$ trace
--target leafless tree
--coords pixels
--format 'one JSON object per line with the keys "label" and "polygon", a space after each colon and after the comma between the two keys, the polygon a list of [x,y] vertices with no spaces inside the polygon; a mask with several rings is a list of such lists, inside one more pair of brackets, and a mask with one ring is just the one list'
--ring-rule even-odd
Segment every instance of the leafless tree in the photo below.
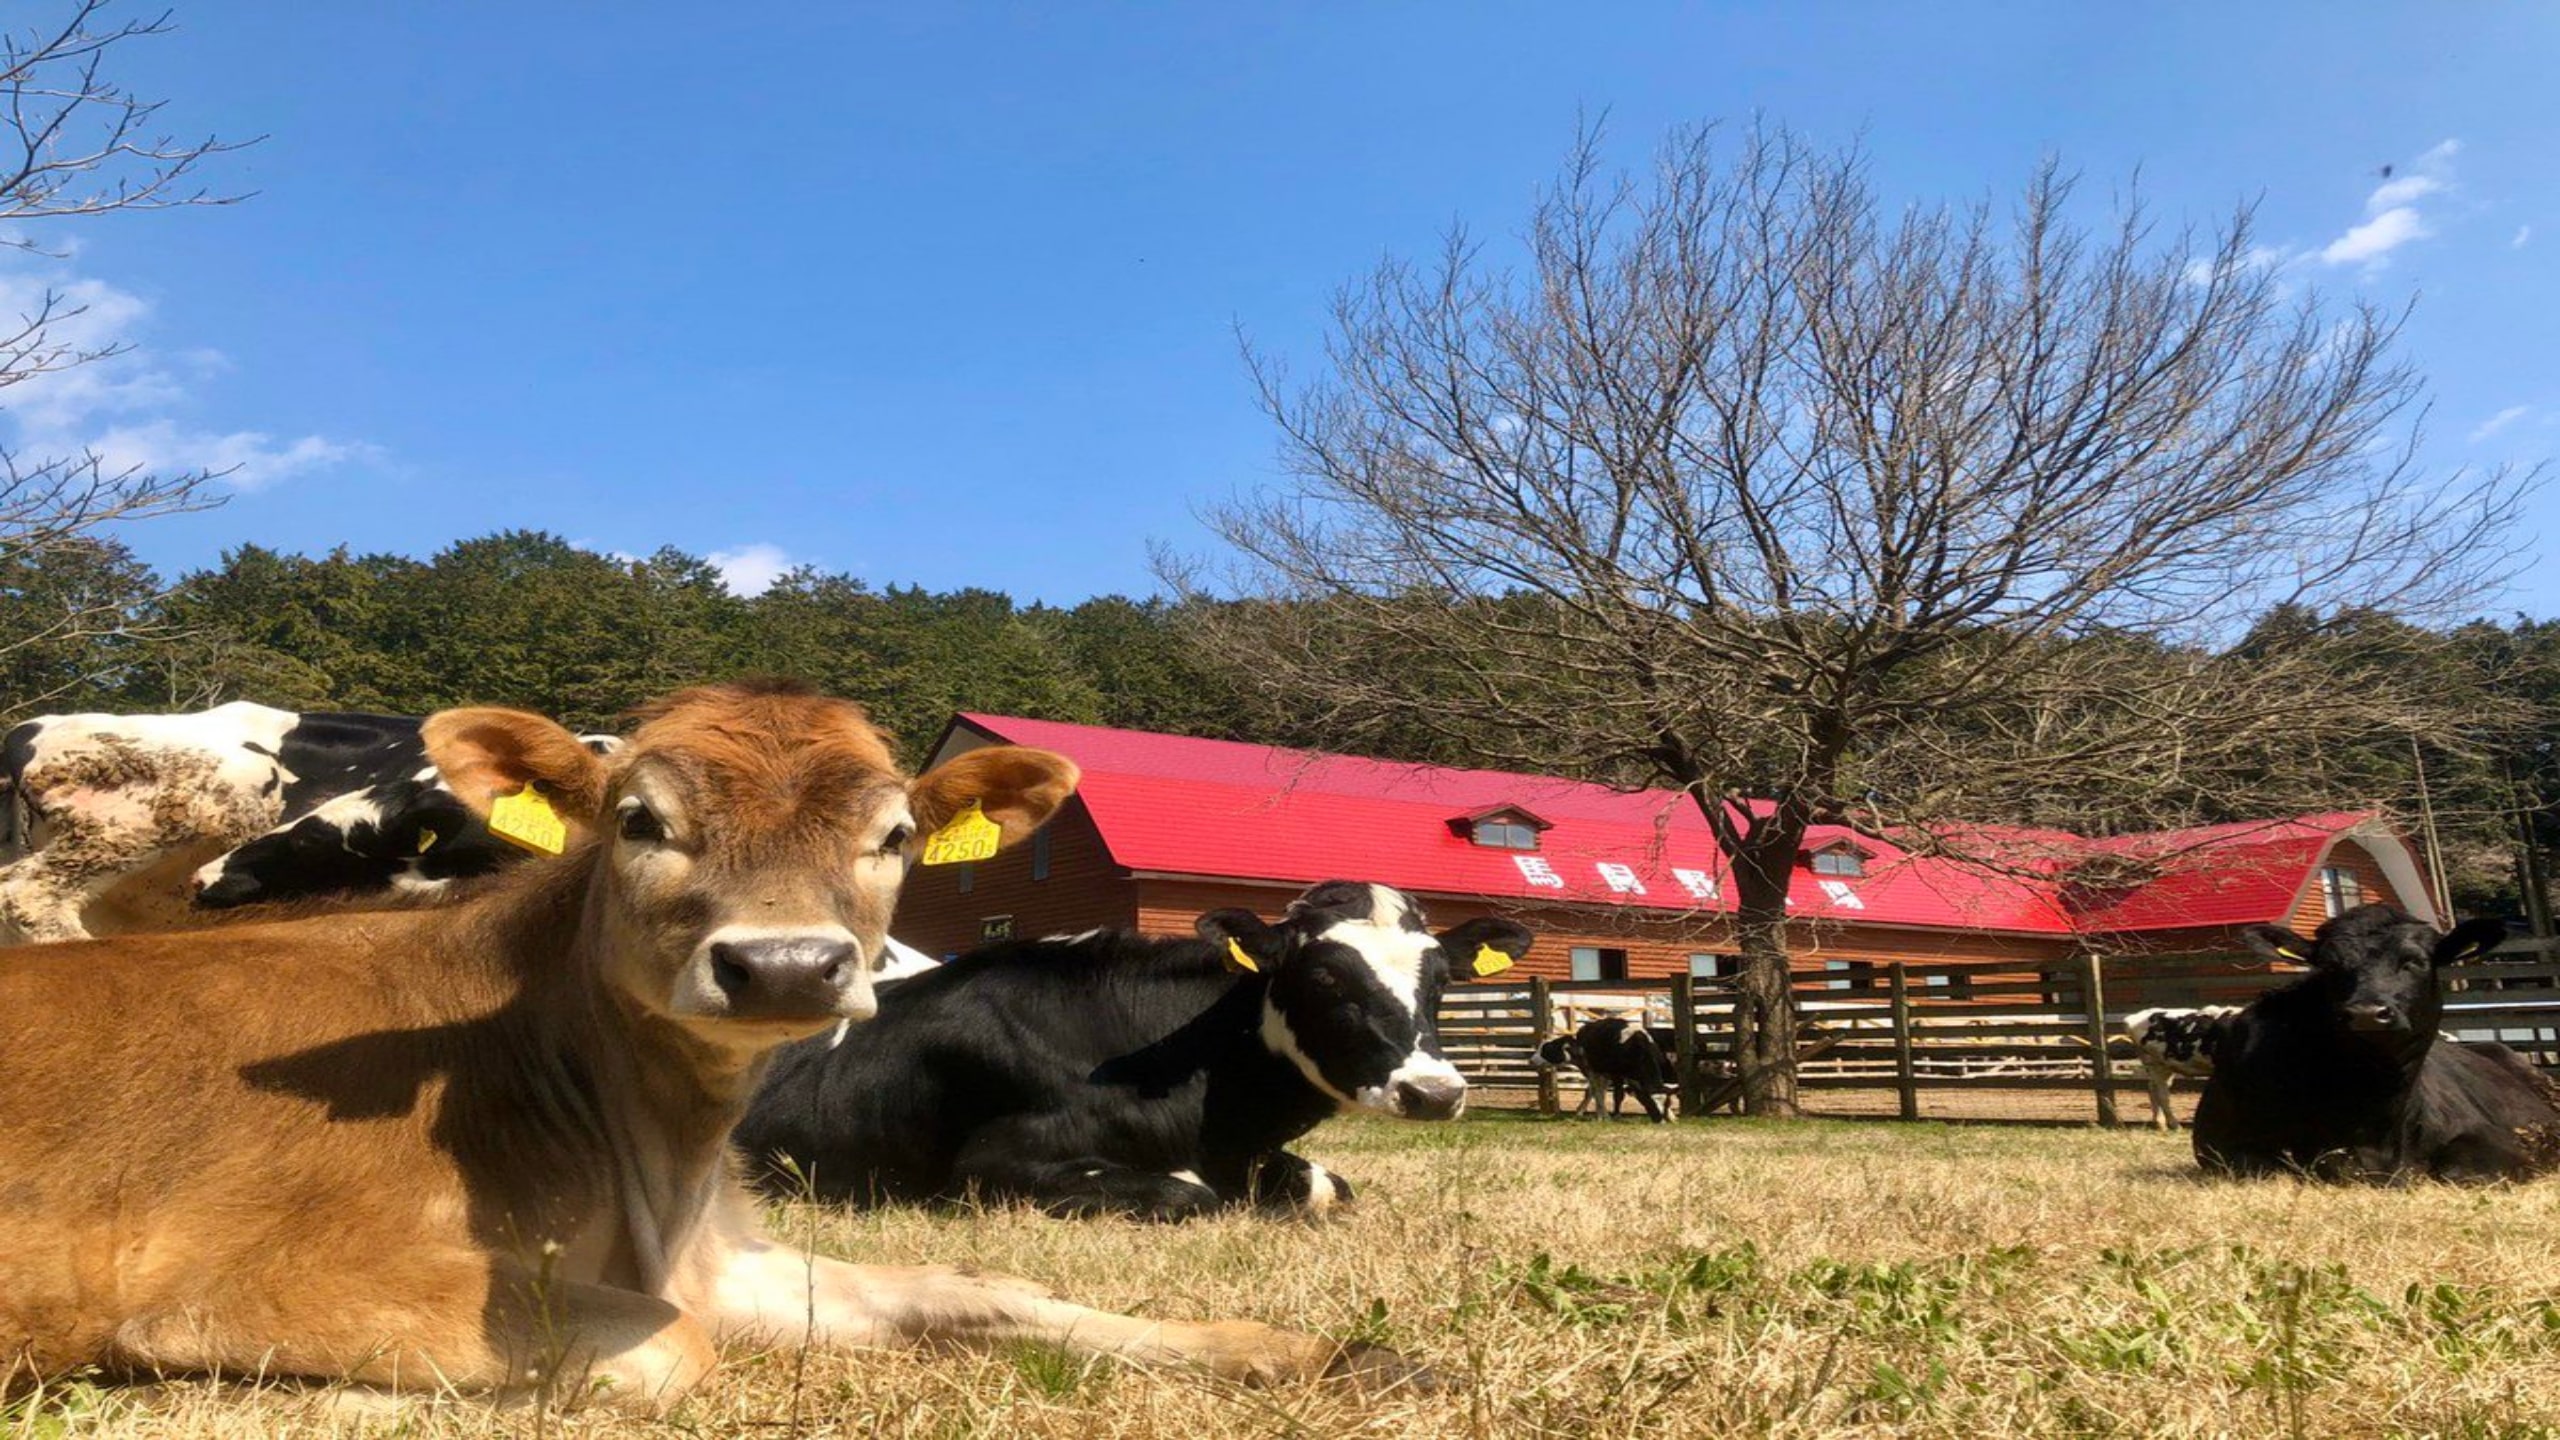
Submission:
{"label": "leafless tree", "polygon": [[[2427,474],[2417,463],[2420,381],[2389,354],[2401,317],[2366,304],[2326,305],[2262,258],[2245,209],[2210,234],[2157,228],[2136,199],[2090,207],[2048,166],[2008,206],[1902,207],[1879,199],[1862,158],[1768,129],[1730,137],[1700,128],[1673,136],[1647,175],[1613,176],[1588,135],[1528,217],[1516,271],[1462,230],[1427,262],[1390,261],[1339,294],[1321,377],[1298,386],[1271,357],[1247,351],[1293,480],[1213,510],[1229,562],[1164,567],[1191,595],[1247,598],[1203,607],[1205,643],[1352,743],[1403,732],[1480,763],[1678,789],[1692,797],[1731,861],[1749,1109],[1794,1110],[1794,1009],[1787,981],[1788,887],[1809,825],[1855,823],[1927,850],[2001,863],[1978,821],[2195,817],[2216,807],[2299,802],[2315,786],[2267,781],[2269,755],[2398,733],[2430,714],[2384,655],[2323,645],[2330,616],[2442,614],[2506,564],[2499,537],[2528,474]],[[2300,622],[2273,640],[2251,627],[2271,610]]]}
{"label": "leafless tree", "polygon": [[[160,102],[141,99],[110,78],[105,67],[120,45],[167,33],[168,16],[119,21],[108,15],[113,0],[75,0],[58,19],[0,33],[0,248],[45,255],[50,228],[72,218],[182,206],[231,203],[196,184],[203,163],[234,146],[212,139],[180,140],[159,130]],[[45,455],[0,447],[0,585],[118,523],[205,508],[220,502],[209,472],[162,473],[113,463],[93,450]],[[86,307],[50,286],[19,314],[0,314],[0,409],[11,388],[110,359],[124,348],[119,343],[85,343],[75,322]],[[0,660],[19,650],[121,631],[131,616],[122,605],[73,605],[35,628],[0,635]]]}

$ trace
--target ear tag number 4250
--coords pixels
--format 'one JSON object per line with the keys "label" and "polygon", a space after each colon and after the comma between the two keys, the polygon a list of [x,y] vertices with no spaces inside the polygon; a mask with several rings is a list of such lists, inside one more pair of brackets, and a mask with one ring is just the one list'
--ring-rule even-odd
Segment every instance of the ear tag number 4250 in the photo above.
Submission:
{"label": "ear tag number 4250", "polygon": [[568,827],[547,795],[530,784],[510,794],[497,797],[492,803],[487,823],[492,833],[522,848],[544,855],[558,855],[564,851]]}
{"label": "ear tag number 4250", "polygon": [[1002,834],[1000,826],[985,816],[978,802],[972,802],[967,808],[928,838],[920,863],[929,866],[986,860],[998,851]]}

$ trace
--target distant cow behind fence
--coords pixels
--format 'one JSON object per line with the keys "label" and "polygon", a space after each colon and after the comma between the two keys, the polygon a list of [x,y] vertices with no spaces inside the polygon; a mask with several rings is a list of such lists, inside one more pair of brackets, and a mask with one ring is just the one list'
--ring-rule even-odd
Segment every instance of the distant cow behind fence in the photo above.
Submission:
{"label": "distant cow behind fence", "polygon": [[[1895,962],[1797,976],[1800,1092],[1813,1113],[1939,1118],[2096,1119],[2117,1124],[2119,1091],[2129,1092],[2137,1120],[2146,1078],[2123,1026],[2128,1015],[2147,1008],[2240,1005],[2292,977],[2244,957],[2081,957],[2037,968],[2014,961],[1930,965]],[[1740,1086],[1734,1072],[1734,981],[1680,976],[1666,979],[1456,985],[1443,998],[1440,1026],[1444,1046],[1483,1104],[1532,1104],[1552,1114],[1559,1109],[1555,1080],[1532,1064],[1537,1044],[1590,1018],[1615,1014],[1672,1030],[1682,1115],[1736,1106]],[[2450,971],[2443,1033],[2457,1040],[2497,1040],[2560,1074],[2560,965],[2551,942],[2516,941],[2494,958]]]}

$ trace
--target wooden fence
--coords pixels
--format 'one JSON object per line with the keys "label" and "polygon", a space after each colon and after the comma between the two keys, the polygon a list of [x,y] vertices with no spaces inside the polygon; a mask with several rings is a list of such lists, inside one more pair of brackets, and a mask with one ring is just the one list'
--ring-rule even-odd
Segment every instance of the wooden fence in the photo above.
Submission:
{"label": "wooden fence", "polygon": [[[2118,1089],[2131,1090],[2134,1119],[2147,1117],[2142,1072],[2122,1028],[2127,1014],[2149,1007],[2239,1003],[2293,976],[2229,959],[2125,957],[2104,960],[2085,955],[2047,969],[2022,968],[2017,961],[1943,965],[1881,964],[1795,977],[1800,1020],[1798,1082],[1807,1108],[1820,1113],[2068,1118],[2074,1115],[2118,1123]],[[1676,977],[1654,980],[1470,984],[1452,987],[1442,1004],[1439,1029],[1450,1060],[1491,1099],[1558,1109],[1555,1078],[1538,1074],[1531,1061],[1538,1043],[1593,1017],[1621,1014],[1673,1032],[1682,1113],[1701,1115],[1736,1103],[1733,980]],[[2560,1068],[2560,961],[2482,962],[2450,970],[2443,1030],[2457,1040],[2501,1040],[2544,1067]]]}

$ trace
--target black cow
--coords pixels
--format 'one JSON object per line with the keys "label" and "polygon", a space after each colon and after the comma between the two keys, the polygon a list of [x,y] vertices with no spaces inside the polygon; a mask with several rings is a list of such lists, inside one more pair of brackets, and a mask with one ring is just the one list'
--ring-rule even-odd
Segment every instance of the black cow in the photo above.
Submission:
{"label": "black cow", "polygon": [[835,1043],[825,1036],[782,1052],[735,1137],[769,1187],[859,1203],[982,1195],[1026,1199],[1060,1215],[1110,1213],[1171,1220],[1242,1201],[1321,1211],[1350,1197],[1348,1184],[1282,1148],[1346,1106],[1412,1119],[1451,1119],[1464,1107],[1465,1081],[1441,1055],[1434,1012],[1451,973],[1492,975],[1529,949],[1529,932],[1508,920],[1472,920],[1434,937],[1414,901],[1390,887],[1334,881],[1305,892],[1276,926],[1236,909],[1201,916],[1198,940],[1150,939],[1115,930],[993,946],[879,990],[879,1016]]}
{"label": "black cow", "polygon": [[[1667,1122],[1668,1114],[1656,1096],[1668,1096],[1673,1087],[1673,1056],[1676,1052],[1676,1032],[1666,1027],[1641,1027],[1628,1020],[1614,1017],[1587,1022],[1570,1035],[1547,1040],[1538,1049],[1534,1063],[1540,1070],[1552,1070],[1570,1064],[1585,1076],[1585,1095],[1575,1114],[1588,1109],[1606,1119],[1622,1114],[1625,1096],[1632,1090],[1653,1122]],[[1604,1082],[1610,1090],[1607,1111],[1601,1111],[1599,1095]]]}
{"label": "black cow", "polygon": [[2251,1174],[2291,1171],[2325,1178],[2390,1181],[2422,1177],[2466,1181],[2530,1177],[2560,1164],[2560,1100],[2549,1083],[2504,1045],[2440,1042],[2441,966],[2483,953],[2505,937],[2501,922],[2475,919],[2444,935],[2388,906],[2366,905],[2329,920],[2308,940],[2277,926],[2255,926],[2244,932],[2250,945],[2268,958],[2308,963],[2312,973],[2263,995],[2225,1025],[2193,1124],[2194,1153],[2206,1169]]}

